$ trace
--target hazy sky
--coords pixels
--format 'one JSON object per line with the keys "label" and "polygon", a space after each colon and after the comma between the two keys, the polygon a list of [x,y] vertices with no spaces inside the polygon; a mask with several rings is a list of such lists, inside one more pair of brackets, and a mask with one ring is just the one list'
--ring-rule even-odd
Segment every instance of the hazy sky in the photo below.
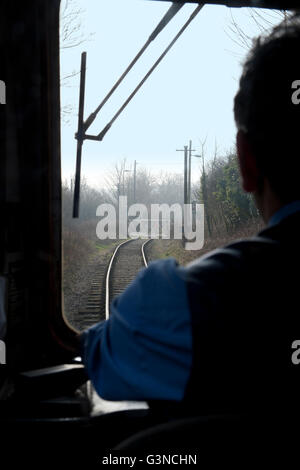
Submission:
{"label": "hazy sky", "polygon": [[[200,142],[207,137],[206,150],[206,159],[212,158],[216,140],[220,154],[234,147],[235,137],[235,128],[233,116],[233,98],[237,90],[241,67],[246,51],[239,45],[230,30],[232,26],[232,15],[241,28],[251,36],[257,36],[258,28],[246,9],[229,9],[225,7],[206,5],[201,11],[108,132],[102,142],[85,141],[83,146],[82,171],[90,184],[98,187],[104,184],[106,176],[116,162],[126,158],[128,168],[132,168],[135,158],[140,166],[145,167],[155,173],[162,171],[183,172],[183,152],[175,152],[192,140],[196,153],[200,153]],[[84,115],[85,119],[97,106],[141,47],[171,4],[167,2],[154,2],[142,0],[76,0],[75,4],[84,11],[81,18],[82,34],[86,37],[93,33],[89,40],[75,48],[63,49],[61,53],[61,77],[80,69],[80,57],[82,50],[87,52],[86,90]],[[98,134],[111,118],[182,26],[196,6],[187,4],[183,7],[172,21],[156,39],[110,100],[101,111],[89,130],[88,134]],[[68,124],[62,124],[62,178],[71,178],[75,170],[77,117],[79,88],[79,74],[68,82],[61,90],[62,105],[71,105],[75,108]],[[199,178],[199,162],[193,158],[193,180]],[[268,21],[279,22],[275,13],[267,13]]]}

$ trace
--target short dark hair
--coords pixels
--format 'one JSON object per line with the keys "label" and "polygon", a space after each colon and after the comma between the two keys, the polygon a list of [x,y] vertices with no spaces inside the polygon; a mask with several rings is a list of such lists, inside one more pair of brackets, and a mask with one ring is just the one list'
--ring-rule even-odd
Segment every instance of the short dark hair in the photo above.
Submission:
{"label": "short dark hair", "polygon": [[256,39],[253,47],[246,59],[240,81],[240,85],[234,101],[234,113],[237,127],[246,133],[258,166],[263,176],[267,177],[273,190],[284,203],[300,198],[300,106],[292,103],[292,94],[296,91],[292,87],[292,83],[296,80],[300,80],[300,16],[297,14],[276,26],[268,36]]}

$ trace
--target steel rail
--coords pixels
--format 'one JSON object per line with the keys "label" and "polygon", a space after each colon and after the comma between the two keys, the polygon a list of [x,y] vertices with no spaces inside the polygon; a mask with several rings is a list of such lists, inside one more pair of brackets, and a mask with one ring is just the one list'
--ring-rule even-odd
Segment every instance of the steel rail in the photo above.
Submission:
{"label": "steel rail", "polygon": [[146,240],[143,244],[141,248],[143,260],[146,268],[147,266],[148,268],[148,264],[145,252],[145,246],[149,241],[150,243],[151,239],[147,239],[149,240]]}
{"label": "steel rail", "polygon": [[[109,287],[112,267],[116,259],[117,254],[119,250],[123,245],[127,244],[136,240],[137,239],[130,239],[124,241],[118,245],[117,246],[114,251],[110,259],[106,275],[105,286],[105,315],[106,321],[109,317],[110,297],[110,285]],[[143,262],[146,268],[148,264],[145,253],[145,245],[152,239],[148,239],[143,243],[141,247],[141,251]]]}

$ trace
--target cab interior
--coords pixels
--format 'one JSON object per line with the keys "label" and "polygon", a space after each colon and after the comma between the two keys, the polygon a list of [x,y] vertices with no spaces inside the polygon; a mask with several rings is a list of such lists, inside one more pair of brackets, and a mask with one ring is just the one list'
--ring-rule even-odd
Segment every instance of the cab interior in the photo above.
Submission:
{"label": "cab interior", "polygon": [[[5,339],[7,363],[0,366],[0,399],[1,450],[11,462],[16,459],[22,462],[53,462],[58,463],[99,462],[101,455],[117,450],[125,455],[157,449],[160,453],[177,449],[198,452],[200,461],[206,457],[212,462],[219,458],[231,460],[241,449],[243,455],[240,468],[244,468],[254,449],[263,449],[267,461],[269,457],[276,457],[283,444],[283,438],[277,431],[273,433],[271,446],[267,442],[271,429],[290,430],[297,421],[296,414],[280,420],[276,409],[273,415],[264,416],[261,411],[251,416],[216,415],[212,416],[196,416],[168,403],[151,403],[145,406],[98,414],[91,414],[91,394],[88,379],[80,359],[73,354],[77,333],[65,323],[62,314],[62,283],[61,186],[59,20],[60,0],[31,0],[27,3],[16,0],[4,0],[1,4],[0,27],[0,78],[6,85],[6,105],[0,105],[0,196],[1,212],[0,235],[0,273],[5,282],[5,290],[1,293],[7,322]],[[203,3],[240,7],[247,6],[259,8],[292,9],[299,7],[297,0],[216,0]],[[297,434],[291,433],[290,448],[295,449],[297,438]],[[186,3],[200,3],[192,0]]]}

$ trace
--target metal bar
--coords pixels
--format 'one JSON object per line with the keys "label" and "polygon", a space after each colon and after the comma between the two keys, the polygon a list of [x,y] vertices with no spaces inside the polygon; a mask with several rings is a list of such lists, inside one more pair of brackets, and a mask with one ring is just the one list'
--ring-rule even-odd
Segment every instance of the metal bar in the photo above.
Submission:
{"label": "metal bar", "polygon": [[[234,7],[245,7],[256,8],[273,9],[286,10],[295,9],[299,9],[299,0],[239,0],[206,0],[205,3],[208,4],[219,5],[223,5],[231,8]],[[179,0],[181,4],[185,4],[200,3],[199,0]],[[150,0],[153,1],[170,1],[168,0]]]}
{"label": "metal bar", "polygon": [[78,218],[79,214],[80,187],[81,167],[81,160],[84,130],[83,127],[84,98],[85,90],[86,61],[86,52],[81,53],[81,65],[80,82],[79,105],[78,121],[77,142],[76,170],[75,177],[74,195],[73,204],[73,218]]}
{"label": "metal bar", "polygon": [[[99,140],[98,136],[91,135],[87,134],[84,134],[83,139],[86,140],[92,140],[99,141]],[[77,134],[75,136],[77,139]]]}
{"label": "metal bar", "polygon": [[151,34],[145,44],[131,62],[124,72],[111,89],[93,113],[92,112],[83,125],[85,131],[87,130],[95,119],[98,113],[121,83],[126,76],[151,43],[158,35],[183,6],[183,4],[173,3],[168,10],[155,29]]}
{"label": "metal bar", "polygon": [[143,260],[145,267],[148,267],[147,257],[145,252],[145,248],[146,244],[148,244],[151,240],[152,239],[147,239],[149,240],[146,240],[143,244],[141,249],[142,253]]}
{"label": "metal bar", "polygon": [[126,107],[135,95],[162,60],[185,30],[203,7],[203,4],[197,7],[183,26],[155,63],[137,86],[110,121],[103,129],[98,135],[98,139],[101,141],[104,137],[108,130],[109,130],[113,123]]}

